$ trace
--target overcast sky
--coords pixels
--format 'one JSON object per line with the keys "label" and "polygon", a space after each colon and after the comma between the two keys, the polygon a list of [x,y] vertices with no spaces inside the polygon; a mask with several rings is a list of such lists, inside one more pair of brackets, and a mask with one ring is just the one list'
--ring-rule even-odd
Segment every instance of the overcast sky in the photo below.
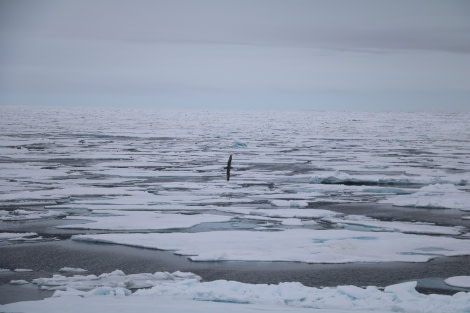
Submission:
{"label": "overcast sky", "polygon": [[158,107],[333,109],[362,110],[470,110],[470,1],[464,0],[324,0],[249,0],[87,1],[0,0],[0,104],[127,105],[150,105]]}

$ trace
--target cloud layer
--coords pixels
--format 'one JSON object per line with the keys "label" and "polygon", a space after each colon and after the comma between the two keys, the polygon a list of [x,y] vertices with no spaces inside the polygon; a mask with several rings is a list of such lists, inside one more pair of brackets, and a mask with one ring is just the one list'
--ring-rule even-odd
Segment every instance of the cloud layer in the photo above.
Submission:
{"label": "cloud layer", "polygon": [[184,107],[237,108],[370,109],[388,110],[401,109],[443,109],[460,110],[467,109],[470,92],[470,5],[463,1],[310,1],[218,1],[206,0],[196,1],[179,0],[175,1],[40,1],[1,2],[0,37],[2,44],[0,55],[0,104],[89,104],[175,106]]}

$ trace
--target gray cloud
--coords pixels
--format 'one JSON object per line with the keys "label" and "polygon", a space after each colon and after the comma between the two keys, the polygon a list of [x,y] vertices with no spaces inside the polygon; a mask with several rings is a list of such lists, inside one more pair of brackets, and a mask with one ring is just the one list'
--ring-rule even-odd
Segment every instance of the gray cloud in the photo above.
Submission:
{"label": "gray cloud", "polygon": [[164,106],[169,103],[187,106],[208,104],[215,106],[247,104],[251,107],[271,102],[278,107],[318,108],[327,103],[330,108],[373,108],[389,109],[401,103],[412,103],[418,110],[440,105],[437,101],[452,102],[455,109],[464,109],[467,104],[463,99],[470,94],[470,5],[465,1],[385,1],[379,0],[345,1],[341,0],[317,1],[244,0],[240,1],[185,0],[167,1],[0,1],[0,38],[2,46],[0,53],[0,102],[91,103],[121,103],[129,102]]}

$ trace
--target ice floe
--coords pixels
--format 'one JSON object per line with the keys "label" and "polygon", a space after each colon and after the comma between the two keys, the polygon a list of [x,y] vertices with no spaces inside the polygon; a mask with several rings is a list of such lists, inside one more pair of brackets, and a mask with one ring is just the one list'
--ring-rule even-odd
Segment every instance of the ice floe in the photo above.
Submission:
{"label": "ice floe", "polygon": [[[352,175],[343,171],[327,171],[325,172],[321,172],[311,177],[309,182],[312,184],[331,184],[367,186],[405,186],[439,184],[453,183],[460,184],[464,184],[467,182],[459,178],[454,180],[437,176],[408,175],[402,174],[397,175],[392,173],[388,175],[364,174],[360,174]],[[391,191],[395,189],[387,189]]]}
{"label": "ice floe", "polygon": [[86,269],[78,268],[68,267],[64,267],[60,269],[59,268],[59,272],[65,272],[74,273],[87,272],[87,270]]}
{"label": "ice floe", "polygon": [[460,226],[441,226],[430,223],[416,222],[383,221],[360,215],[350,215],[342,217],[328,217],[321,219],[342,227],[359,227],[363,230],[378,231],[393,231],[405,233],[447,235],[459,235],[464,232],[465,228]]}
{"label": "ice floe", "polygon": [[164,213],[144,211],[121,211],[103,210],[99,212],[105,216],[88,216],[84,218],[92,221],[88,223],[59,226],[57,228],[87,229],[132,231],[139,230],[143,231],[177,229],[182,228],[188,228],[201,223],[220,222],[230,221],[230,216],[207,214],[180,214]]}
{"label": "ice floe", "polygon": [[257,208],[231,207],[224,207],[217,209],[221,211],[227,212],[249,216],[257,216],[275,218],[301,218],[310,219],[328,217],[338,215],[338,213],[330,210],[318,209],[305,209],[289,208],[261,209]]}
{"label": "ice floe", "polygon": [[79,312],[116,312],[117,308],[132,308],[132,311],[145,312],[163,311],[168,312],[258,312],[262,311],[277,312],[306,312],[317,311],[334,313],[357,312],[449,312],[462,313],[470,310],[470,293],[461,292],[453,295],[423,295],[415,290],[416,282],[409,282],[388,286],[382,290],[373,286],[362,288],[354,286],[343,286],[322,288],[308,287],[296,282],[286,282],[273,285],[261,284],[251,284],[222,280],[203,282],[200,277],[191,273],[174,272],[176,273],[161,272],[125,275],[122,271],[116,271],[99,275],[77,275],[70,277],[55,275],[51,278],[40,278],[32,281],[42,289],[56,290],[53,297],[40,301],[19,302],[0,306],[0,310],[7,312],[49,312],[56,311]]}
{"label": "ice floe", "polygon": [[15,285],[22,285],[29,284],[29,282],[25,280],[12,280],[11,279],[10,284]]}
{"label": "ice floe", "polygon": [[165,281],[169,281],[173,282],[182,280],[189,281],[194,280],[198,281],[202,279],[195,274],[182,272],[177,271],[173,273],[164,272],[133,274],[126,274],[120,270],[116,270],[110,273],[105,273],[98,276],[96,275],[83,275],[65,276],[57,274],[50,278],[38,278],[33,280],[32,283],[45,290],[61,290],[74,289],[82,291],[89,291],[98,287],[105,287],[133,289],[153,287],[160,282]]}
{"label": "ice floe", "polygon": [[445,281],[445,283],[451,286],[461,287],[470,288],[470,276],[456,276],[448,278]]}
{"label": "ice floe", "polygon": [[75,240],[81,241],[113,243],[141,247],[173,251],[177,254],[184,255],[194,261],[287,261],[313,263],[384,262],[396,261],[413,262],[425,262],[435,257],[444,256],[470,255],[470,247],[467,240],[436,236],[405,234],[393,232],[373,232],[342,230],[326,230],[289,229],[282,231],[275,232],[257,231],[217,231],[196,233],[132,234],[116,234],[78,235],[71,237]]}
{"label": "ice floe", "polygon": [[385,200],[379,201],[382,203],[390,203],[396,206],[404,206],[430,208],[454,208],[466,211],[470,211],[470,193],[460,190],[453,184],[432,184],[434,185],[424,186],[414,193],[409,195],[399,195],[390,197]]}

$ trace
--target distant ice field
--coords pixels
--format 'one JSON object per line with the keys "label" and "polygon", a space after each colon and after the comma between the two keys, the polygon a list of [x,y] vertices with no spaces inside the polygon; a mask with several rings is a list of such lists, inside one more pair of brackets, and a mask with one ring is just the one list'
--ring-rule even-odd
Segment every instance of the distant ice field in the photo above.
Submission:
{"label": "distant ice field", "polygon": [[[470,210],[470,113],[398,113],[247,111],[210,111],[103,108],[1,106],[0,132],[0,222],[5,223],[46,219],[65,219],[69,223],[57,227],[87,232],[86,237],[76,235],[75,240],[100,241],[178,251],[194,260],[261,260],[255,253],[261,245],[278,244],[262,255],[264,260],[294,260],[300,262],[316,262],[311,254],[320,253],[319,263],[375,261],[425,261],[433,257],[470,254],[470,249],[461,244],[469,239],[468,215],[460,217],[458,225],[437,221],[401,218],[363,214],[348,214],[332,210],[326,204],[377,204],[377,211],[382,205],[426,210],[452,210],[460,215]],[[295,253],[289,257],[278,256],[290,241],[316,243],[324,238],[358,244],[358,255],[349,255],[347,247],[327,252]],[[390,237],[396,240],[413,242],[411,249],[383,252],[377,249]],[[0,241],[12,243],[16,237],[30,239],[31,235],[5,231]],[[222,242],[205,245],[195,245],[192,240],[215,237]],[[224,169],[229,155],[233,155],[231,179],[227,182]],[[164,245],[141,243],[162,236],[181,240],[166,240]],[[356,238],[374,238],[373,243]],[[347,231],[349,235],[337,237],[342,231]],[[39,233],[34,239],[40,241],[42,237]],[[372,257],[359,257],[375,252]],[[226,239],[233,245],[223,245]],[[434,235],[436,243],[430,247]],[[128,240],[135,235],[138,240]]]}

